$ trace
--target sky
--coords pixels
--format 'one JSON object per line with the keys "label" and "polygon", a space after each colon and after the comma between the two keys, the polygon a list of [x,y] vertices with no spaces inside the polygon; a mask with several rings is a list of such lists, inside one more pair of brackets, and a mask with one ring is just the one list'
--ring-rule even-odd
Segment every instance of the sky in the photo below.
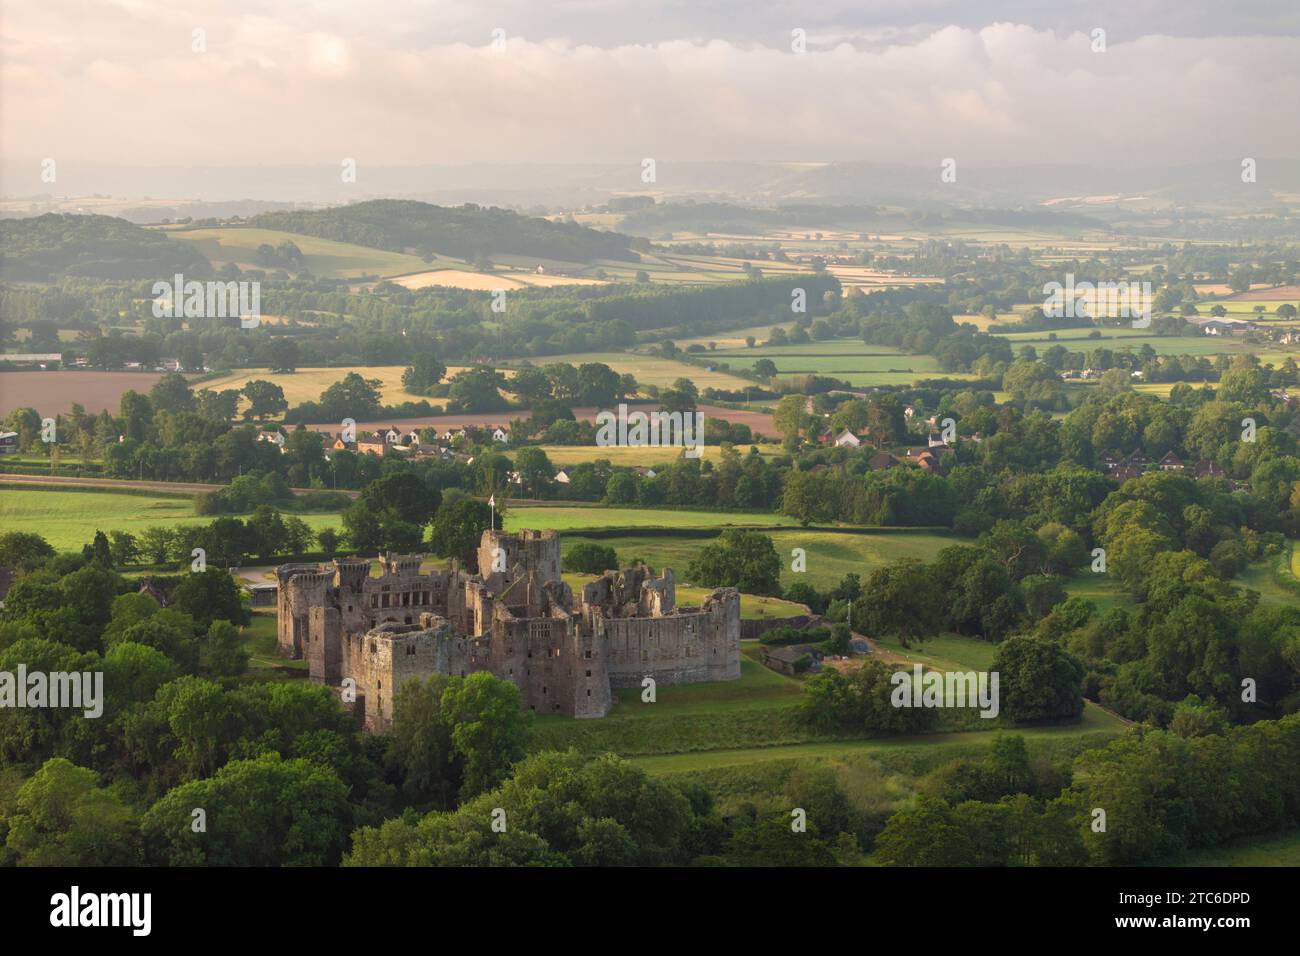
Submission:
{"label": "sky", "polygon": [[221,0],[7,0],[0,12],[0,152],[7,195],[38,190],[41,160],[110,166],[335,165],[353,158],[359,167],[475,163],[639,163],[644,159],[937,164],[947,157],[975,167],[1070,162],[1142,167],[1231,157],[1300,157],[1300,4],[1290,1],[1137,0],[1113,3],[962,0],[771,2],[763,0],[596,0],[491,2],[359,0]]}

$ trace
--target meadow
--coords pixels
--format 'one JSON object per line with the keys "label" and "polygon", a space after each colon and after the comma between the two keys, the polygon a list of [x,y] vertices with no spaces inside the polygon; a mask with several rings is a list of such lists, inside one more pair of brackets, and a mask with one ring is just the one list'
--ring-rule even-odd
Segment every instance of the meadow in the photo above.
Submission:
{"label": "meadow", "polygon": [[[833,588],[850,572],[864,577],[883,563],[905,557],[930,561],[945,547],[963,542],[959,537],[923,531],[856,531],[849,533],[818,531],[792,527],[787,530],[767,530],[782,561],[782,586],[788,586],[801,580],[823,591]],[[715,535],[706,531],[698,536],[658,536],[631,532],[625,534],[592,536],[598,543],[614,548],[623,563],[640,560],[657,568],[670,567],[681,574],[690,562]],[[597,529],[596,519],[589,516],[586,524],[575,526],[561,541],[565,551],[583,537],[583,529]],[[803,548],[806,553],[806,572],[796,573],[791,570],[793,548]],[[681,518],[696,513],[655,511],[653,515],[663,518],[670,515]],[[538,526],[518,523],[515,527]],[[733,523],[736,516],[728,514]],[[673,527],[661,522],[659,526]]]}
{"label": "meadow", "polygon": [[[171,527],[209,524],[214,518],[195,515],[190,495],[171,497],[154,494],[132,494],[116,492],[46,490],[0,486],[0,510],[5,530],[40,534],[58,551],[77,551],[92,540],[96,531],[126,531],[137,535],[146,528],[156,525]],[[315,532],[327,527],[338,529],[342,526],[339,514],[298,514]]]}
{"label": "meadow", "polygon": [[770,359],[777,367],[778,376],[782,378],[811,374],[834,377],[855,386],[888,385],[909,385],[919,379],[932,378],[971,379],[974,374],[942,371],[936,358],[930,355],[910,355],[885,346],[867,345],[858,339],[833,339],[816,342],[780,345],[761,345],[754,348],[720,349],[712,353],[722,361],[748,368],[761,358]]}

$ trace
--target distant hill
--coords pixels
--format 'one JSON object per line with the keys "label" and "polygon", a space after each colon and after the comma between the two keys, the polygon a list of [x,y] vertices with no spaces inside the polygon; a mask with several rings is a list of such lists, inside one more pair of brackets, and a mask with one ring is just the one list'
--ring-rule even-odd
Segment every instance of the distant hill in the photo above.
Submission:
{"label": "distant hill", "polygon": [[193,247],[172,242],[164,234],[144,229],[118,217],[51,213],[32,218],[0,220],[0,278],[10,281],[53,281],[67,276],[103,279],[162,279],[178,273],[198,277],[210,275],[213,269],[207,259]]}
{"label": "distant hill", "polygon": [[322,210],[266,213],[251,219],[251,225],[399,252],[413,252],[418,255],[438,254],[471,260],[479,256],[506,254],[584,262],[599,258],[633,260],[639,257],[631,250],[632,237],[599,231],[584,226],[523,216],[509,210],[471,205],[445,207],[409,200],[375,200]]}

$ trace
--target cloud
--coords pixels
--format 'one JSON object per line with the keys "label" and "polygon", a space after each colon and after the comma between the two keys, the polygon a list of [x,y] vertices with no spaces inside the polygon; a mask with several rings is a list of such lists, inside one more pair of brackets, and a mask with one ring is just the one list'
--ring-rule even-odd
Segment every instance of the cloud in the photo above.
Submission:
{"label": "cloud", "polygon": [[[947,156],[969,165],[1077,162],[1142,165],[1229,157],[1300,155],[1300,43],[1297,37],[1114,35],[1104,53],[1093,52],[1085,27],[1069,33],[1014,23],[917,29],[902,19],[855,36],[844,26],[809,31],[808,53],[792,53],[786,28],[758,43],[742,23],[735,34],[600,44],[569,39],[530,39],[502,17],[508,38],[504,50],[492,50],[487,26],[472,43],[448,37],[478,27],[479,12],[464,3],[394,5],[284,4],[274,15],[229,13],[227,4],[87,4],[58,1],[7,13],[2,36],[0,135],[8,162],[50,156],[79,163],[223,165],[329,163],[355,156],[361,166],[479,162],[639,162],[641,158],[934,163]],[[653,21],[655,5],[588,2],[556,5],[562,22],[638,11]],[[206,30],[207,52],[191,52],[191,30]],[[943,13],[947,4],[932,4],[924,14]]]}

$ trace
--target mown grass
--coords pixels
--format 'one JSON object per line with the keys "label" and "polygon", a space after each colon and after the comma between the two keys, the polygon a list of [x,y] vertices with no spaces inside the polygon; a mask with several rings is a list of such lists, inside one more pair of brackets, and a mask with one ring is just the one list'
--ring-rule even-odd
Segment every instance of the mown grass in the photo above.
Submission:
{"label": "mown grass", "polygon": [[[76,551],[93,539],[96,531],[126,531],[136,535],[154,525],[173,527],[210,524],[215,518],[209,516],[195,516],[191,498],[93,491],[33,490],[0,487],[0,509],[5,531],[21,531],[39,534],[58,551]],[[342,522],[338,514],[305,514],[297,515],[316,531],[329,527],[339,529]]]}

